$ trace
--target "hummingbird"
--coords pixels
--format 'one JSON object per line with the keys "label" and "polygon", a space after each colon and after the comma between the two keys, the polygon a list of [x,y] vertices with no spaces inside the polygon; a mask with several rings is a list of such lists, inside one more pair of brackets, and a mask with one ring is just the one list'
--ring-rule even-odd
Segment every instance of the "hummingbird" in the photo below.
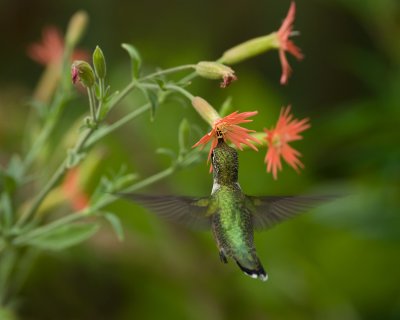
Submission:
{"label": "hummingbird", "polygon": [[249,196],[244,194],[238,181],[238,174],[239,164],[237,151],[224,142],[224,138],[219,137],[217,146],[213,149],[211,157],[213,172],[213,183],[211,195],[207,197],[195,198],[184,196],[165,196],[123,193],[118,195],[132,200],[166,219],[174,221],[191,228],[198,229],[211,229],[219,252],[220,260],[224,263],[228,263],[228,258],[232,258],[243,272],[250,277],[266,281],[268,276],[256,252],[254,241],[254,231],[267,229],[312,207],[329,199],[329,196]]}

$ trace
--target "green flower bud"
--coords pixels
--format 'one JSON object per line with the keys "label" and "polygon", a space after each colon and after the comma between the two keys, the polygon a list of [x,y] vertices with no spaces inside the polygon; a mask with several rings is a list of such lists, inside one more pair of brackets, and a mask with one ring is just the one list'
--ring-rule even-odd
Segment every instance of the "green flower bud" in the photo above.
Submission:
{"label": "green flower bud", "polygon": [[99,46],[96,46],[96,48],[93,53],[93,61],[94,69],[96,74],[99,79],[104,79],[106,75],[106,64],[104,55],[102,51]]}
{"label": "green flower bud", "polygon": [[95,77],[94,72],[90,64],[85,61],[81,61],[79,60],[73,62],[71,69],[72,82],[75,84],[78,80],[82,83],[82,85],[86,87],[90,87],[94,86],[95,82]]}
{"label": "green flower bud", "polygon": [[240,44],[226,51],[225,51],[223,55],[219,61],[225,64],[231,65],[261,54],[271,49],[275,49],[280,48],[280,43],[278,38],[278,34],[275,32],[268,35],[255,38],[251,39]]}
{"label": "green flower bud", "polygon": [[192,99],[192,104],[195,109],[204,120],[212,126],[213,126],[214,122],[219,119],[221,118],[217,111],[205,100],[202,98],[197,96]]}
{"label": "green flower bud", "polygon": [[221,86],[223,88],[227,87],[231,82],[237,80],[235,73],[234,75],[234,70],[227,66],[221,63],[215,62],[203,61],[198,63],[195,67],[196,72],[199,76],[210,79],[222,79]]}

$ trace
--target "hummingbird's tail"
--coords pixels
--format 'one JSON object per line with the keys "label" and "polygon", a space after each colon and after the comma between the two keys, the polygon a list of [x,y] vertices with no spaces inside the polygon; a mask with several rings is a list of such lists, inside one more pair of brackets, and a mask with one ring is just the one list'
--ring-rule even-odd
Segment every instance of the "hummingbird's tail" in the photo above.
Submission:
{"label": "hummingbird's tail", "polygon": [[259,279],[263,281],[265,281],[269,278],[263,267],[258,257],[254,257],[255,261],[254,262],[256,263],[252,263],[251,267],[246,266],[236,259],[235,260],[240,269],[247,275],[255,279]]}

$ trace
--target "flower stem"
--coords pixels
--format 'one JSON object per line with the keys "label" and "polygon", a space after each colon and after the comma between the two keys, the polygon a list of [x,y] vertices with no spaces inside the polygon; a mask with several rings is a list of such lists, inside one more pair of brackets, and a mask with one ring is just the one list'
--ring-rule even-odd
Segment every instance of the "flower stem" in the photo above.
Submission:
{"label": "flower stem", "polygon": [[0,307],[6,305],[8,296],[10,292],[9,291],[12,284],[12,275],[17,259],[17,253],[15,248],[9,247],[2,253],[2,258],[0,268]]}
{"label": "flower stem", "polygon": [[61,226],[81,219],[87,217],[88,214],[85,214],[80,212],[78,213],[69,214],[63,217],[43,226],[35,229],[31,231],[16,237],[12,242],[15,245],[22,245],[26,244],[30,240],[43,234],[51,231]]}
{"label": "flower stem", "polygon": [[92,87],[88,87],[87,90],[89,100],[90,110],[91,116],[94,123],[96,123],[97,122],[96,117],[96,104],[93,89]]}
{"label": "flower stem", "polygon": [[86,144],[86,147],[89,147],[105,136],[118,129],[141,114],[150,109],[151,105],[150,103],[147,103],[131,112],[112,124],[106,127],[101,128],[94,134],[89,138]]}
{"label": "flower stem", "polygon": [[99,79],[99,94],[100,98],[99,100],[96,115],[98,117],[96,118],[101,120],[100,118],[102,111],[105,91],[105,84],[104,79]]}
{"label": "flower stem", "polygon": [[[190,100],[192,100],[194,97],[190,92],[183,88],[179,86],[170,84],[165,86],[165,89],[167,89],[181,93],[184,96]],[[145,83],[140,86],[144,88],[159,89],[159,87],[157,84],[153,84]]]}
{"label": "flower stem", "polygon": [[[16,226],[19,227],[25,222],[30,220],[33,215],[34,215],[41,204],[48,194],[54,187],[62,178],[65,174],[68,169],[67,164],[67,160],[64,160],[59,166],[55,173],[54,173],[50,179],[39,193],[30,207],[29,210],[24,213],[17,222]],[[79,153],[83,149],[86,142],[96,129],[95,128],[91,128],[81,140],[79,140],[73,150],[75,153]]]}
{"label": "flower stem", "polygon": [[[24,223],[30,219],[34,215],[41,204],[48,194],[54,187],[62,178],[65,174],[67,170],[67,164],[66,160],[64,160],[50,179],[35,199],[31,207],[21,216],[17,222],[16,226],[19,227]],[[75,153],[79,153],[85,146],[85,144],[93,133],[96,131],[96,128],[91,128],[86,134],[76,145],[73,149]],[[111,107],[115,106],[118,103],[136,86],[136,82],[130,82],[120,94],[116,99],[112,102]],[[91,108],[92,116],[94,115],[94,100],[89,104],[91,104]],[[88,89],[89,101],[94,98],[90,89]],[[48,133],[48,130],[43,136],[47,137],[50,133],[54,125],[52,125]],[[139,114],[145,110],[143,110],[137,113]]]}
{"label": "flower stem", "polygon": [[188,65],[183,65],[167,69],[156,72],[143,77],[140,79],[139,80],[139,81],[143,81],[158,77],[164,75],[181,71],[189,69],[193,69],[197,66],[193,64],[186,64]]}
{"label": "flower stem", "polygon": [[137,81],[133,81],[127,85],[109,104],[109,106],[108,110],[110,110],[127,96],[137,85]]}

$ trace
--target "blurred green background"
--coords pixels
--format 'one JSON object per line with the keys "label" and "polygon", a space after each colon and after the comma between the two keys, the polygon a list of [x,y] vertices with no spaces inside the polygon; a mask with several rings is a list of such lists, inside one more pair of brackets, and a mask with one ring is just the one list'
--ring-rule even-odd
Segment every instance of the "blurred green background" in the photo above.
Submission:
{"label": "blurred green background", "polygon": [[[279,86],[280,68],[277,52],[271,52],[234,67],[240,80],[224,91],[215,82],[197,78],[189,89],[219,107],[227,96],[233,97],[234,108],[241,111],[258,110],[259,115],[251,127],[260,130],[275,123],[282,105],[292,104],[295,117],[311,117],[312,127],[294,147],[301,151],[306,169],[299,175],[286,166],[276,182],[267,174],[263,163],[264,151],[240,153],[240,184],[248,194],[298,194],[332,190],[347,193],[346,197],[256,236],[256,246],[270,278],[266,283],[253,280],[243,275],[232,262],[226,266],[220,263],[211,234],[194,232],[159,220],[135,205],[120,201],[108,208],[120,216],[126,230],[126,240],[120,243],[106,224],[96,236],[85,244],[62,253],[44,253],[38,259],[20,296],[19,309],[23,319],[400,319],[400,147],[400,0],[298,0],[295,27],[302,34],[293,40],[302,48],[306,58],[300,63],[289,58],[295,72],[286,87]],[[64,30],[69,18],[77,9],[85,9],[90,16],[90,25],[80,46],[89,50],[100,44],[107,58],[110,84],[115,91],[129,81],[129,60],[119,43],[126,42],[134,44],[141,51],[147,71],[217,58],[223,51],[244,40],[276,30],[286,13],[291,1],[177,1],[27,1],[1,0],[0,5],[1,68],[0,77],[0,162],[5,165],[12,152],[20,152],[28,107],[27,102],[43,69],[26,56],[26,46],[40,39],[43,26],[56,25]],[[169,102],[160,108],[154,121],[147,115],[131,123],[103,142],[96,153],[102,161],[91,184],[104,172],[115,171],[124,163],[144,177],[167,167],[170,160],[153,152],[156,148],[166,147],[177,150],[177,127],[184,116],[205,131],[207,127],[189,106]],[[143,192],[200,196],[209,194],[212,182],[207,165],[203,162],[175,174]],[[66,128],[59,128],[58,137],[88,108],[85,97],[74,100],[65,116]],[[110,123],[138,104],[137,97],[130,96],[113,112]],[[193,144],[199,136],[194,130]]]}

